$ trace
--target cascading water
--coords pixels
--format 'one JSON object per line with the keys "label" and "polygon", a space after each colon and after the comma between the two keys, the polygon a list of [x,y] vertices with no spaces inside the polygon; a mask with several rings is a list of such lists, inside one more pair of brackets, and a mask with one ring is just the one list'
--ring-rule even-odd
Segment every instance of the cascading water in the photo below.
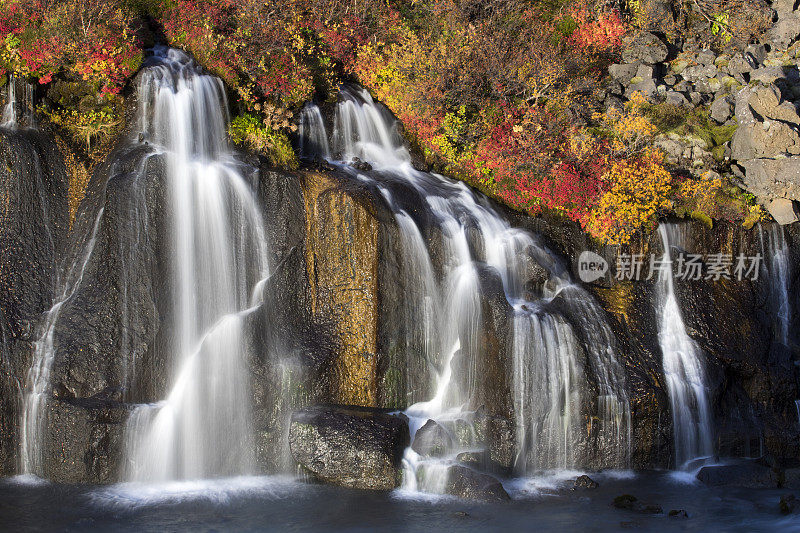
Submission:
{"label": "cascading water", "polygon": [[101,209],[96,219],[84,252],[73,264],[65,279],[64,287],[52,308],[48,311],[44,318],[41,337],[34,343],[33,363],[27,375],[21,422],[20,470],[22,474],[43,476],[44,434],[47,418],[47,403],[50,392],[50,377],[55,355],[54,343],[55,329],[64,306],[75,294],[82,282],[86,268],[93,252],[103,213]]}
{"label": "cascading water", "polygon": [[126,430],[126,479],[137,481],[154,481],[218,477],[252,473],[254,467],[248,375],[245,365],[249,347],[244,337],[244,318],[259,302],[261,283],[268,275],[265,228],[255,198],[227,144],[225,91],[220,79],[202,73],[195,63],[180,51],[157,48],[153,64],[144,70],[139,87],[140,119],[145,138],[163,152],[170,197],[173,254],[170,260],[173,270],[172,387],[164,401],[139,406],[131,415]]}
{"label": "cascading water", "polygon": [[13,75],[8,77],[7,90],[7,102],[3,109],[2,114],[0,117],[0,127],[11,129],[15,128],[17,124],[16,115],[16,96],[15,79]]}
{"label": "cascading water", "polygon": [[663,358],[663,366],[668,388],[673,421],[675,464],[678,468],[683,468],[694,459],[708,457],[714,453],[712,423],[705,369],[700,348],[686,331],[679,303],[675,294],[672,267],[672,247],[685,248],[681,228],[673,224],[660,224],[659,232],[664,250],[663,264],[671,266],[668,273],[660,273],[658,281],[658,336]]}
{"label": "cascading water", "polygon": [[[498,275],[512,314],[509,358],[514,361],[513,396],[518,452],[515,470],[522,472],[578,466],[626,467],[630,442],[630,416],[623,372],[613,353],[614,339],[599,308],[584,291],[572,283],[566,270],[533,235],[510,226],[484,199],[476,195],[465,184],[414,169],[393,117],[365,92],[344,88],[335,115],[330,145],[317,107],[310,104],[301,116],[301,146],[314,146],[305,156],[326,158],[363,183],[378,189],[392,209],[399,227],[405,267],[406,321],[400,328],[415,339],[434,381],[432,399],[413,404],[404,412],[409,416],[412,436],[430,418],[449,428],[455,420],[469,420],[473,413],[467,411],[477,380],[474,360],[481,341],[481,272]],[[422,458],[409,448],[406,452],[404,487],[438,493],[444,486],[448,466],[459,451],[470,448],[470,442],[460,442],[445,459]],[[537,300],[526,285],[531,263],[543,265],[550,277]],[[419,220],[420,205],[432,214],[441,248],[430,249],[430,234]],[[599,420],[591,437],[603,443],[602,450],[589,450],[588,409],[594,403]],[[369,162],[374,170],[361,173],[346,164],[355,159]],[[417,390],[430,390],[427,383],[407,383],[408,397],[415,398]],[[603,458],[589,457],[600,452]]]}
{"label": "cascading water", "polygon": [[769,258],[769,268],[767,272],[770,289],[770,298],[778,327],[780,341],[785,345],[788,345],[791,314],[791,305],[789,297],[789,282],[791,271],[789,252],[784,233],[783,227],[773,224],[766,233],[763,227],[759,227],[763,256]]}

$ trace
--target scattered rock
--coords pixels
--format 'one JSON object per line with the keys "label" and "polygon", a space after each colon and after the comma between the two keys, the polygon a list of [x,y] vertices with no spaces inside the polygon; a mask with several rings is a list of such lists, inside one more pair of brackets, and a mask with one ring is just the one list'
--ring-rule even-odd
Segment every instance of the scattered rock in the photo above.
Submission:
{"label": "scattered rock", "polygon": [[770,468],[751,461],[742,463],[729,465],[707,466],[702,468],[697,475],[697,479],[709,486],[734,486],[750,488],[777,488],[779,479],[777,474]]}
{"label": "scattered rock", "polygon": [[458,465],[454,465],[448,468],[447,476],[447,480],[445,492],[451,495],[464,498],[487,501],[506,501],[511,499],[500,482],[495,478],[487,474],[477,472],[466,467]]}
{"label": "scattered rock", "polygon": [[292,413],[289,435],[290,450],[295,460],[322,481],[348,487],[378,490],[390,490],[398,486],[401,480],[401,461],[403,453],[409,442],[409,430],[406,421],[383,410],[361,407],[337,406],[314,406]]}
{"label": "scattered rock", "polygon": [[662,62],[668,57],[668,49],[666,44],[658,37],[652,33],[648,32],[643,32],[636,35],[623,51],[622,56],[624,63],[630,63],[641,62],[651,64]]}
{"label": "scattered rock", "polygon": [[779,509],[781,514],[785,514],[800,513],[800,499],[796,498],[793,494],[786,494],[780,498],[779,505]]}
{"label": "scattered rock", "polygon": [[581,475],[574,481],[573,489],[595,489],[599,487],[599,484],[587,475]]}
{"label": "scattered rock", "polygon": [[619,509],[629,510],[645,514],[659,514],[663,513],[663,509],[658,504],[646,504],[639,501],[636,497],[629,494],[624,494],[615,498],[613,502],[613,506]]}
{"label": "scattered rock", "polygon": [[710,108],[710,114],[713,120],[721,124],[727,122],[732,116],[731,101],[729,97],[725,96],[717,99],[713,102]]}
{"label": "scattered rock", "polygon": [[609,76],[625,85],[629,84],[630,80],[635,77],[640,63],[633,63],[631,64],[613,64],[608,68]]}
{"label": "scattered rock", "polygon": [[776,50],[786,50],[789,46],[800,34],[800,17],[795,15],[791,16],[787,15],[780,19],[767,31],[766,38]]}
{"label": "scattered rock", "polygon": [[423,456],[436,457],[443,457],[453,446],[453,439],[447,430],[433,420],[429,419],[416,433],[411,447],[414,451]]}
{"label": "scattered rock", "polygon": [[787,468],[783,473],[782,488],[795,489],[800,489],[800,468]]}
{"label": "scattered rock", "polygon": [[369,163],[364,161],[357,157],[354,157],[350,163],[352,167],[362,171],[371,171],[373,167]]}
{"label": "scattered rock", "polygon": [[665,102],[672,105],[683,107],[689,107],[690,104],[689,101],[683,93],[675,91],[667,91],[665,97]]}
{"label": "scattered rock", "polygon": [[791,224],[800,220],[800,218],[796,204],[792,201],[785,198],[777,198],[768,202],[766,206],[770,214],[778,224],[785,225]]}
{"label": "scattered rock", "polygon": [[636,497],[628,494],[624,494],[614,498],[613,502],[613,506],[620,509],[625,509],[632,510],[638,501]]}

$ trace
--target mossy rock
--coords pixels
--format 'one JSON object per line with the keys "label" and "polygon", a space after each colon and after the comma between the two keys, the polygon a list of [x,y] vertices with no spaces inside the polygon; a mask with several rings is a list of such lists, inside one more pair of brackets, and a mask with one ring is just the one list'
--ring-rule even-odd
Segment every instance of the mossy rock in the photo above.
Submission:
{"label": "mossy rock", "polygon": [[709,229],[713,229],[713,220],[706,214],[700,211],[692,211],[690,215],[692,219],[697,221],[703,224]]}

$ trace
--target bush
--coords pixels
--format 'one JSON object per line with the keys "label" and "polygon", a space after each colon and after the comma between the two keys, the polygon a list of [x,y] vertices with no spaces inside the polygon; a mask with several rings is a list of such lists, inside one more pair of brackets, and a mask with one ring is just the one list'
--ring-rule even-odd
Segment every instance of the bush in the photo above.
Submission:
{"label": "bush", "polygon": [[286,134],[267,127],[263,122],[253,115],[245,113],[234,118],[231,122],[229,128],[229,133],[233,142],[239,145],[261,153],[267,157],[271,164],[277,167],[295,169],[298,165],[296,156]]}

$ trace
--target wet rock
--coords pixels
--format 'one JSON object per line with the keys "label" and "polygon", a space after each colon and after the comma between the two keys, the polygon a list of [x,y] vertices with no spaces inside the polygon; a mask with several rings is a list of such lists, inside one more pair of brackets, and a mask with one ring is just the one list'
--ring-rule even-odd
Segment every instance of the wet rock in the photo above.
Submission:
{"label": "wet rock", "polygon": [[615,498],[612,503],[615,508],[633,511],[645,514],[660,514],[664,512],[658,504],[642,503],[636,497],[629,494],[624,494]]}
{"label": "wet rock", "polygon": [[786,515],[796,513],[800,513],[800,500],[793,494],[788,494],[781,496],[779,503],[779,509],[781,513]]}
{"label": "wet rock", "polygon": [[613,506],[619,509],[624,509],[633,510],[638,500],[636,497],[628,494],[624,494],[614,498],[613,502]]}
{"label": "wet rock", "polygon": [[587,475],[580,475],[575,481],[573,485],[573,489],[595,489],[599,487],[599,484]]}
{"label": "wet rock", "polygon": [[734,486],[752,488],[778,488],[779,477],[772,469],[752,461],[730,465],[708,466],[704,467],[697,473],[697,479],[709,486]]}
{"label": "wet rock", "polygon": [[357,157],[354,157],[350,163],[352,167],[362,171],[372,171],[372,165],[364,161]]}
{"label": "wet rock", "polygon": [[674,509],[669,511],[668,516],[671,518],[680,518],[684,519],[688,518],[688,515],[685,510],[681,509]]}
{"label": "wet rock", "polygon": [[783,473],[783,479],[781,484],[782,488],[795,489],[800,489],[800,468],[787,468]]}
{"label": "wet rock", "polygon": [[338,406],[314,406],[292,413],[289,434],[290,449],[294,459],[316,477],[325,482],[348,487],[377,490],[390,490],[398,486],[401,480],[401,461],[403,452],[409,443],[409,431],[407,423],[403,419],[389,414],[384,410],[360,407]]}
{"label": "wet rock", "polygon": [[503,487],[499,480],[489,475],[477,472],[464,466],[455,465],[448,468],[445,492],[450,495],[463,498],[487,501],[506,501],[511,499]]}
{"label": "wet rock", "polygon": [[630,63],[641,62],[651,64],[659,63],[665,60],[668,55],[668,47],[659,37],[652,33],[648,32],[643,32],[636,35],[630,43],[623,49],[622,58],[625,63]]}
{"label": "wet rock", "polygon": [[417,431],[411,446],[414,451],[423,456],[438,457],[444,456],[453,446],[453,439],[449,432],[443,427],[434,421],[430,419]]}

